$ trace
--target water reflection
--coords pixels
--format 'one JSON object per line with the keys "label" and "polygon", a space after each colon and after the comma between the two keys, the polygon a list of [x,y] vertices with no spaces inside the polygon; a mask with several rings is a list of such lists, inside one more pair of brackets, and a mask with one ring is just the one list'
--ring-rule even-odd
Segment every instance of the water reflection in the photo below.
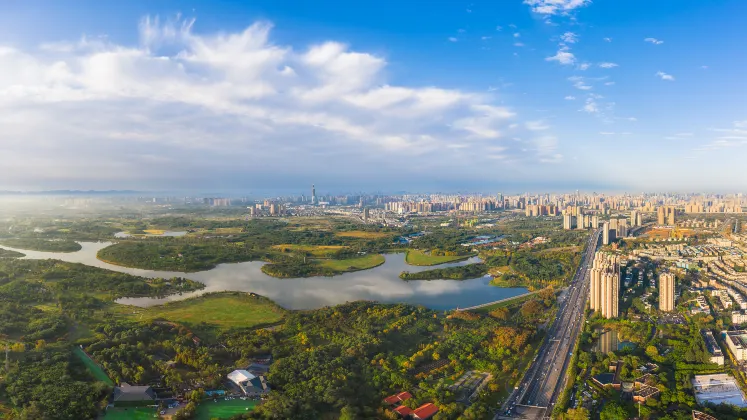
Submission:
{"label": "water reflection", "polygon": [[[373,269],[344,274],[333,277],[322,277],[279,279],[268,276],[261,271],[262,261],[222,264],[210,270],[192,273],[148,270],[116,266],[96,259],[96,255],[99,250],[109,246],[110,242],[81,242],[82,250],[71,253],[54,253],[20,250],[26,255],[25,259],[57,259],[150,278],[184,277],[202,282],[206,285],[205,290],[162,298],[120,298],[119,303],[144,307],[195,296],[208,292],[223,291],[239,291],[252,292],[268,297],[287,309],[313,309],[358,300],[373,300],[388,303],[399,302],[424,305],[430,308],[441,310],[472,306],[526,293],[526,288],[500,288],[489,285],[490,277],[461,281],[450,280],[404,281],[397,276],[403,271],[417,272],[434,268],[411,266],[405,262],[403,253],[385,255],[385,263]],[[479,258],[473,257],[466,261],[439,265],[438,268],[457,266],[479,262]]]}

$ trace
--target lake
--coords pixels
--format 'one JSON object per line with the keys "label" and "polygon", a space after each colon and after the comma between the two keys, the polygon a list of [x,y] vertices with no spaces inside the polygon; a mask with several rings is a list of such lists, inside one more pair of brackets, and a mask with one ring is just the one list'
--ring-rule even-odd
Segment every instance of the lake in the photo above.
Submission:
{"label": "lake", "polygon": [[528,293],[526,288],[501,288],[489,285],[490,277],[459,281],[454,280],[404,281],[398,277],[402,271],[418,272],[434,268],[443,268],[480,262],[479,258],[474,257],[464,261],[429,267],[412,266],[405,263],[405,253],[386,254],[384,264],[369,270],[347,273],[332,277],[319,277],[280,279],[265,275],[260,268],[266,263],[258,261],[222,264],[210,270],[191,273],[149,270],[117,266],[98,260],[96,256],[98,251],[110,245],[110,242],[80,242],[82,250],[70,253],[54,253],[23,250],[2,246],[0,247],[24,253],[27,259],[54,259],[87,265],[149,278],[162,278],[183,277],[202,282],[207,286],[203,290],[164,298],[126,298],[118,300],[119,303],[144,307],[195,296],[208,292],[229,291],[253,292],[271,299],[284,308],[297,310],[318,308],[359,300],[371,300],[386,303],[405,303],[422,305],[433,309],[444,310],[473,306]]}

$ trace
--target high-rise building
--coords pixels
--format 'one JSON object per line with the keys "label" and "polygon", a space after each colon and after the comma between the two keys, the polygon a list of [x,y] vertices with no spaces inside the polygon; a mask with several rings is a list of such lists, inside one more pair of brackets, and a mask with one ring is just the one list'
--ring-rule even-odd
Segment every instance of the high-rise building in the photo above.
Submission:
{"label": "high-rise building", "polygon": [[662,311],[674,311],[675,280],[675,274],[668,272],[660,274],[659,279],[659,309]]}
{"label": "high-rise building", "polygon": [[370,209],[366,207],[363,211],[363,221],[366,222],[367,222],[370,216]]}
{"label": "high-rise building", "polygon": [[591,279],[589,300],[591,309],[600,313],[604,318],[616,318],[619,314],[619,302],[620,272],[619,261],[617,256],[601,252],[596,252],[591,271]]}
{"label": "high-rise building", "polygon": [[640,219],[640,212],[636,210],[632,210],[630,214],[630,223],[631,227],[636,227],[641,225],[640,223],[639,225]]}
{"label": "high-rise building", "polygon": [[675,226],[675,206],[660,206],[657,210],[657,223],[660,225],[668,225]]}
{"label": "high-rise building", "polygon": [[312,184],[311,197],[311,204],[313,205],[317,205],[317,199],[315,191],[315,186],[316,185]]}
{"label": "high-rise building", "polygon": [[563,228],[566,230],[570,230],[574,228],[576,220],[576,219],[577,218],[570,214],[565,214],[563,217]]}
{"label": "high-rise building", "polygon": [[602,230],[603,240],[603,245],[609,245],[610,243],[610,222],[606,221],[603,224]]}
{"label": "high-rise building", "polygon": [[591,218],[591,226],[589,226],[593,229],[597,229],[599,226],[599,219],[598,215],[592,215]]}

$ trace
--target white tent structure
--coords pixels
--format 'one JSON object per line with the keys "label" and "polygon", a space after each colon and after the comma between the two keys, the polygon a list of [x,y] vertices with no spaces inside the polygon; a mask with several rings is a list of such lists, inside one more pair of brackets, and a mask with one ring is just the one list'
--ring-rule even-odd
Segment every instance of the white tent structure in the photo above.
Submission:
{"label": "white tent structure", "polygon": [[228,379],[230,380],[240,387],[245,386],[247,382],[257,377],[246,370],[235,370],[227,375]]}

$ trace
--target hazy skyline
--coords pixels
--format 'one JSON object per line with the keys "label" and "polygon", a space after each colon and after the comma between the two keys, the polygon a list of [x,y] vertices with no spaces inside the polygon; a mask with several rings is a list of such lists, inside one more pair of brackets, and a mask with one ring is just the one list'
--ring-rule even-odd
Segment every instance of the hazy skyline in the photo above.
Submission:
{"label": "hazy skyline", "polygon": [[0,6],[0,189],[46,189],[231,190],[286,189],[301,190],[313,181],[327,190],[440,191],[542,190],[633,191],[741,191],[745,186],[742,170],[747,153],[746,65],[739,51],[747,30],[738,20],[747,10],[744,2],[646,1],[518,0],[501,2],[438,2],[424,7],[418,2],[318,2],[313,7],[297,1],[256,1],[249,5],[225,2],[186,1],[164,9],[144,0],[117,4],[27,1]]}

